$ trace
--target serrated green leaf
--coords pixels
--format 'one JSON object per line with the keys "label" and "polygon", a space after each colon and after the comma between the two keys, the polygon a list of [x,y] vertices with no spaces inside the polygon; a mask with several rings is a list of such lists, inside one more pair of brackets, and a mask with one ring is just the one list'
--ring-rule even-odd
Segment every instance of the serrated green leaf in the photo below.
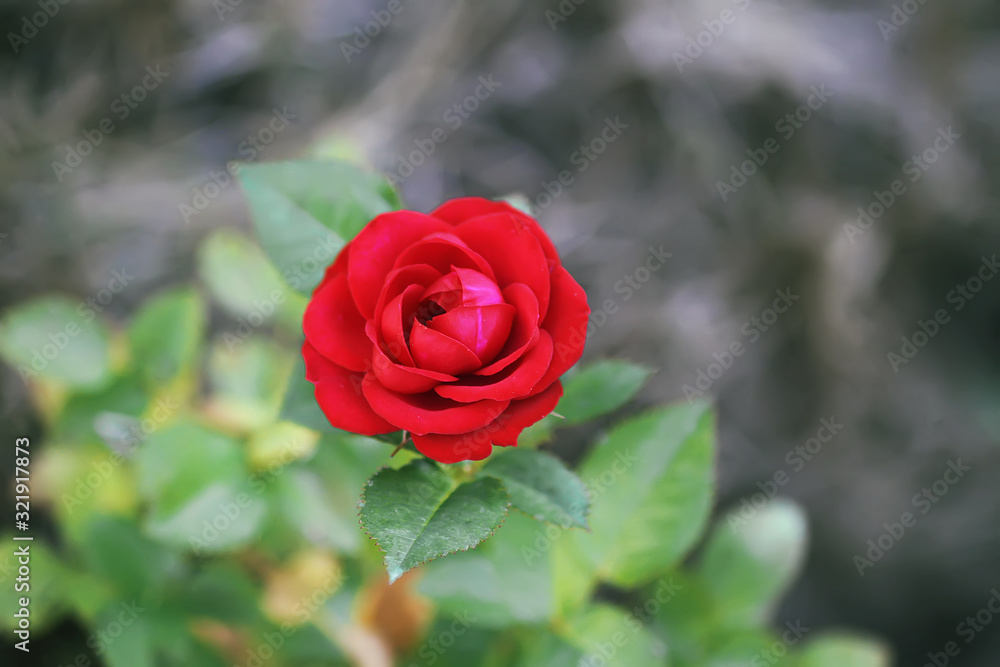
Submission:
{"label": "serrated green leaf", "polygon": [[581,423],[613,411],[626,404],[642,387],[653,371],[642,366],[621,360],[606,360],[589,364],[564,381],[564,393],[555,411],[563,416],[567,425]]}
{"label": "serrated green leaf", "polygon": [[708,404],[697,402],[670,406],[635,417],[617,426],[591,453],[580,468],[580,476],[591,491],[593,507],[590,518],[592,534],[571,532],[567,534],[590,558],[598,576],[624,587],[633,587],[649,581],[676,563],[693,545],[702,532],[709,515],[714,485],[714,434],[712,413]]}
{"label": "serrated green leaf", "polygon": [[885,644],[871,639],[838,633],[815,639],[804,648],[798,662],[799,667],[842,667],[848,665],[852,667],[889,667],[892,663],[892,652]]}
{"label": "serrated green leaf", "polygon": [[19,371],[23,379],[41,377],[64,383],[80,389],[96,389],[106,384],[111,378],[111,366],[108,331],[104,325],[83,302],[77,304],[63,297],[46,297],[20,304],[8,310],[0,320],[0,355]]}
{"label": "serrated green leaf", "polygon": [[808,534],[806,517],[799,507],[790,501],[776,500],[763,507],[752,517],[737,524],[723,518],[718,522],[700,560],[698,571],[718,605],[727,622],[734,625],[763,623],[767,619],[779,598],[798,574],[806,553]]}
{"label": "serrated green leaf", "polygon": [[583,482],[557,459],[547,454],[532,450],[510,449],[492,458],[480,473],[500,478],[510,493],[512,506],[537,520],[566,526],[571,525],[587,529],[587,516],[589,512],[589,499]]}
{"label": "serrated green leaf", "polygon": [[499,479],[486,477],[458,485],[439,467],[425,460],[417,460],[400,469],[383,468],[368,481],[360,502],[361,524],[383,552],[390,583],[407,571],[431,559],[474,547],[491,535],[504,522],[511,497]]}
{"label": "serrated green leaf", "polygon": [[293,288],[306,293],[318,284],[325,269],[348,241],[377,215],[398,208],[398,199],[382,177],[367,173],[348,163],[327,160],[323,161],[296,161],[243,166],[239,175],[255,229],[265,251],[278,270]]}
{"label": "serrated green leaf", "polygon": [[147,386],[156,387],[172,380],[185,370],[193,367],[199,359],[199,347],[204,335],[205,323],[205,305],[200,295],[192,289],[178,289],[162,294],[147,303],[135,317],[130,327],[129,336],[135,363]]}

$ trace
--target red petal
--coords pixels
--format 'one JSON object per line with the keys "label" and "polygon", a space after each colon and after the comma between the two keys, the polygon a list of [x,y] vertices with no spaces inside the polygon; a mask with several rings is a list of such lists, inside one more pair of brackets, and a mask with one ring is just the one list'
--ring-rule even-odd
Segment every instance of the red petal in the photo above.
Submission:
{"label": "red petal", "polygon": [[530,288],[521,284],[513,284],[504,289],[503,296],[507,302],[515,307],[516,312],[510,336],[495,361],[474,373],[478,375],[492,375],[502,370],[518,359],[533,345],[537,342],[539,335],[538,322],[539,318],[537,301]]}
{"label": "red petal", "polygon": [[372,361],[375,375],[379,382],[389,390],[405,394],[413,394],[429,391],[441,383],[454,381],[458,379],[454,376],[427,370],[400,365],[392,362],[390,358],[384,354],[378,346],[373,346],[373,354]]}
{"label": "red petal", "polygon": [[432,216],[456,226],[473,218],[494,213],[507,213],[512,215],[517,219],[518,223],[531,231],[540,243],[549,265],[550,271],[561,264],[557,250],[548,236],[537,222],[532,218],[506,202],[495,201],[474,197],[467,197],[450,200],[431,213]]}
{"label": "red petal", "polygon": [[551,365],[545,375],[536,386],[535,391],[539,391],[558,378],[577,362],[581,356],[585,346],[590,309],[587,303],[585,292],[564,267],[558,267],[552,274],[552,307],[540,326],[551,334],[554,344],[554,352]]}
{"label": "red petal", "polygon": [[486,458],[492,453],[492,446],[489,434],[484,428],[469,433],[457,435],[428,434],[424,435],[413,434],[412,438],[415,448],[428,457],[439,462],[447,464],[470,460],[481,460]]}
{"label": "red petal", "polygon": [[349,290],[346,275],[338,274],[317,289],[307,307],[303,321],[303,328],[306,338],[321,354],[337,364],[353,371],[364,371],[371,354],[372,343],[365,334],[365,321],[355,306]]}
{"label": "red petal", "polygon": [[509,402],[486,400],[466,404],[458,403],[442,398],[432,393],[406,395],[388,391],[370,373],[364,378],[362,389],[372,408],[382,415],[390,415],[397,427],[418,435],[432,433],[455,434],[466,433],[485,426],[505,410]]}
{"label": "red petal", "polygon": [[353,239],[348,264],[348,276],[351,292],[361,314],[366,318],[371,318],[389,273],[399,255],[410,246],[428,235],[449,230],[449,226],[438,219],[412,211],[396,211],[377,216]]}
{"label": "red petal", "polygon": [[459,267],[473,270],[483,273],[492,280],[495,280],[493,270],[481,256],[470,248],[459,238],[453,234],[447,233],[431,235],[414,244],[401,253],[395,263],[395,268],[411,264],[428,264],[434,267],[444,274],[450,272],[452,267]]}
{"label": "red petal", "polygon": [[506,304],[499,304],[480,307],[460,307],[434,317],[427,325],[430,329],[440,332],[461,343],[472,351],[482,363],[491,361],[506,343],[516,311],[513,306]]}
{"label": "red petal", "polygon": [[[428,265],[412,265],[391,271],[386,279],[386,283],[377,303],[376,314],[374,319],[376,326],[376,332],[382,332],[381,318],[386,312],[386,306],[396,297],[404,293],[406,289],[416,285],[425,288],[440,277],[440,272]],[[401,360],[405,358],[405,353],[401,351],[397,359]]]}
{"label": "red petal", "polygon": [[363,435],[374,435],[396,431],[400,428],[395,426],[374,412],[362,392],[364,374],[354,373],[329,361],[307,342],[302,347],[306,368],[306,378],[315,385],[315,399],[326,417],[335,428]]}
{"label": "red petal", "polygon": [[406,332],[410,324],[410,320],[420,302],[424,288],[420,285],[411,285],[404,290],[402,294],[396,297],[382,310],[380,327],[384,343],[389,354],[395,359],[407,366],[413,366],[414,364],[406,339]]}
{"label": "red petal", "polygon": [[531,289],[537,298],[540,312],[544,316],[547,311],[550,295],[550,276],[547,261],[541,246],[535,236],[526,228],[518,224],[511,214],[502,213],[476,218],[455,228],[455,234],[461,238],[474,250],[483,256],[490,264],[496,275],[498,285],[502,288],[514,283],[523,283]]}
{"label": "red petal", "polygon": [[493,279],[475,270],[452,267],[450,272],[427,288],[423,298],[434,301],[446,310],[461,306],[483,306],[500,304],[504,303],[500,288]]}
{"label": "red petal", "polygon": [[418,321],[414,321],[410,334],[410,351],[417,367],[457,376],[475,369],[481,366],[481,362],[474,352],[461,343],[443,334],[426,327]]}
{"label": "red petal", "polygon": [[436,393],[443,397],[462,402],[469,402],[483,399],[506,400],[525,397],[545,374],[552,358],[553,348],[551,339],[547,332],[541,331],[538,343],[519,360],[503,371],[492,376],[473,376],[455,383],[438,385],[435,389]]}

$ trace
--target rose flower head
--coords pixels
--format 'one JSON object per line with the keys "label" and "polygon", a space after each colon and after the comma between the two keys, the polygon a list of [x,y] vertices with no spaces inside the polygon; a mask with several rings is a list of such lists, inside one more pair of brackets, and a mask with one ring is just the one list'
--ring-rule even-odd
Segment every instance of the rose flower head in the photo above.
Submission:
{"label": "rose flower head", "polygon": [[451,200],[429,214],[401,210],[377,216],[341,251],[313,293],[304,317],[306,378],[314,384],[316,400],[332,426],[365,436],[407,430],[419,452],[442,463],[485,459],[495,446],[515,446],[520,432],[552,412],[563,392],[559,377],[581,358],[590,311],[584,291],[563,267],[554,245],[535,220],[507,203],[475,198]]}

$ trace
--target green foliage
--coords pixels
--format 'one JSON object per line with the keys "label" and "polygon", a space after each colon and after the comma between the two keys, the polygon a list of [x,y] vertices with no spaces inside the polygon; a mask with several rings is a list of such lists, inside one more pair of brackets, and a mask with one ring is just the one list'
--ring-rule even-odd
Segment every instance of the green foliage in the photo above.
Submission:
{"label": "green foliage", "polygon": [[564,467],[558,459],[536,451],[514,449],[502,453],[492,458],[482,470],[483,474],[495,476],[501,480],[510,493],[513,507],[540,521],[587,528],[587,515],[589,508],[587,491],[580,479]]}
{"label": "green foliage", "polygon": [[382,178],[362,172],[350,164],[332,161],[298,161],[244,166],[239,175],[257,235],[273,264],[290,285],[304,293],[310,291],[319,281],[325,268],[345,244],[351,239],[375,216],[401,207],[397,196]]}
{"label": "green foliage", "polygon": [[565,382],[564,394],[558,405],[557,410],[565,419],[568,425],[579,424],[609,413],[628,403],[646,382],[652,373],[650,369],[622,360],[604,360],[585,366]]}
{"label": "green foliage", "polygon": [[851,667],[888,667],[891,663],[890,652],[884,644],[870,639],[860,638],[845,634],[832,634],[809,643],[805,648],[798,667],[839,667],[843,665],[851,665]]}
{"label": "green foliage", "polygon": [[398,470],[388,468],[381,470],[368,482],[359,505],[362,525],[384,553],[390,583],[415,566],[434,558],[474,547],[493,533],[506,518],[511,496],[498,479],[487,477],[459,484],[438,466],[424,460],[417,460]]}
{"label": "green foliage", "polygon": [[[335,161],[246,166],[240,176],[260,244],[231,230],[210,234],[198,253],[199,283],[163,290],[113,328],[94,310],[57,296],[28,301],[0,315],[0,357],[22,373],[46,430],[31,446],[32,522],[51,519],[52,533],[34,532],[31,589],[33,639],[67,620],[97,640],[58,658],[67,665],[79,655],[109,667],[266,665],[300,667],[358,664],[365,651],[393,651],[398,664],[499,667],[610,665],[730,666],[750,664],[887,667],[891,661],[884,645],[844,634],[790,637],[772,612],[802,565],[807,543],[806,517],[791,502],[774,501],[749,518],[721,519],[690,565],[684,564],[707,527],[714,490],[715,435],[712,411],[704,402],[657,407],[596,433],[577,469],[534,447],[559,435],[558,429],[609,416],[636,396],[651,371],[626,361],[600,360],[568,373],[557,412],[525,431],[517,449],[498,450],[488,461],[440,466],[407,446],[390,456],[403,434],[369,438],[333,430],[316,404],[300,355],[300,324],[307,293],[342,246],[375,215],[400,206],[382,180]],[[0,579],[7,580],[18,565],[10,555],[0,558]],[[5,610],[18,604],[11,586],[0,592]],[[0,625],[13,639],[13,615]]]}
{"label": "green foliage", "polygon": [[545,527],[522,514],[512,513],[500,531],[479,548],[429,563],[420,586],[421,592],[435,600],[443,612],[460,613],[464,610],[474,609],[478,624],[495,627],[527,623],[542,623],[554,614],[552,568],[549,559],[533,553],[533,546]]}
{"label": "green foliage", "polygon": [[204,338],[205,320],[205,305],[200,295],[192,289],[183,289],[167,292],[153,299],[136,315],[129,330],[130,342],[139,373],[147,385],[152,388],[168,383],[185,371],[191,372],[199,359],[200,347]]}
{"label": "green foliage", "polygon": [[62,383],[78,389],[94,389],[105,385],[111,377],[110,335],[107,328],[82,301],[77,305],[62,297],[47,297],[25,303],[6,312],[0,320],[0,355],[20,372],[22,378],[39,377]]}
{"label": "green foliage", "polygon": [[694,544],[701,533],[709,514],[713,493],[714,428],[711,410],[707,404],[699,402],[659,409],[631,419],[614,428],[592,451],[581,467],[580,474],[592,490],[591,534],[574,535],[579,548],[588,556],[599,577],[624,587],[633,587],[652,580],[675,564]]}
{"label": "green foliage", "polygon": [[766,621],[779,597],[795,578],[805,557],[807,544],[807,526],[805,516],[797,506],[789,502],[776,500],[761,509],[743,525],[737,525],[730,521],[720,521],[716,526],[702,556],[698,570],[711,594],[718,600],[725,603],[722,608],[727,624],[750,624]]}

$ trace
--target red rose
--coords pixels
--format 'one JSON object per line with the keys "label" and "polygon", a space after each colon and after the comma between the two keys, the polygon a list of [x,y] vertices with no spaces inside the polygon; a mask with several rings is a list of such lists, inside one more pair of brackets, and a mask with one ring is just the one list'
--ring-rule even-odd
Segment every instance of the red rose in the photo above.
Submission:
{"label": "red rose", "polygon": [[335,428],[366,435],[408,430],[418,451],[442,463],[486,459],[493,446],[514,446],[521,431],[552,412],[563,392],[559,377],[581,357],[590,310],[584,292],[562,265],[555,247],[536,221],[508,204],[478,198],[461,198],[446,203],[429,215],[411,211],[397,211],[377,216],[342,250],[315,290],[304,317],[306,378],[314,384],[317,402]]}

